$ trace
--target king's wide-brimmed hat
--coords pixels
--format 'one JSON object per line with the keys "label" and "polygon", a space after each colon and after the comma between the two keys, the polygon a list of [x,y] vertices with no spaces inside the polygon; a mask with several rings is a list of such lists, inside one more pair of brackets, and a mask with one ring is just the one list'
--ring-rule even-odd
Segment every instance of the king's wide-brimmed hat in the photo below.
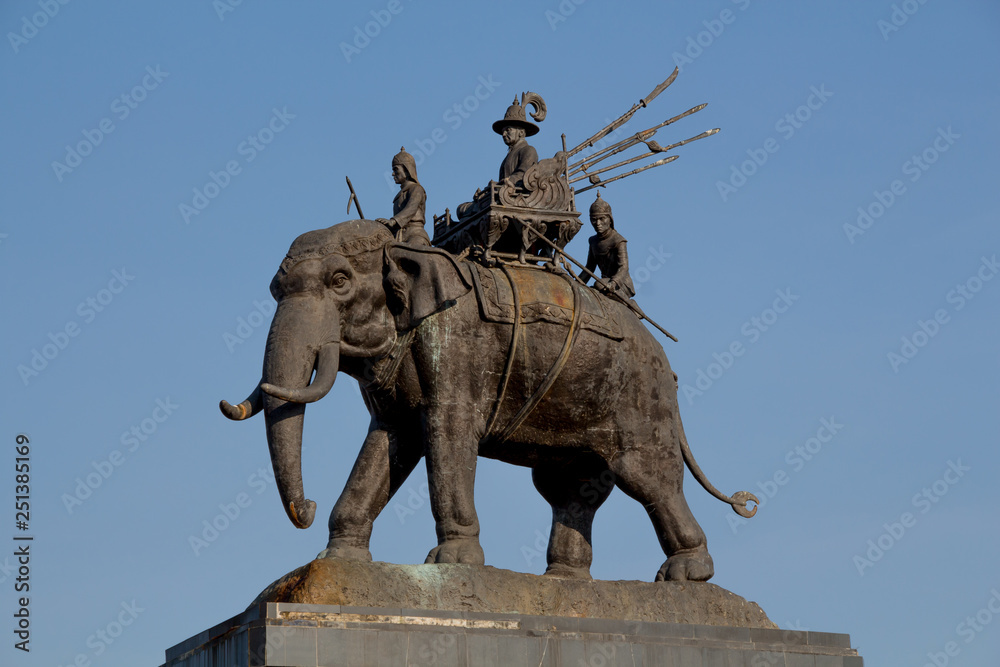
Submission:
{"label": "king's wide-brimmed hat", "polygon": [[526,136],[532,136],[538,133],[540,128],[526,118],[525,107],[530,104],[535,106],[537,111],[531,114],[532,118],[539,122],[544,120],[546,113],[546,106],[541,96],[530,92],[523,93],[521,102],[516,98],[506,111],[504,118],[493,123],[492,128],[497,134],[502,134],[505,128],[511,126],[524,129]]}
{"label": "king's wide-brimmed hat", "polygon": [[505,114],[504,118],[493,123],[492,128],[497,134],[502,134],[505,128],[511,126],[525,130],[526,136],[532,136],[538,133],[540,129],[536,124],[526,120],[525,110],[515,97],[513,104],[509,106]]}

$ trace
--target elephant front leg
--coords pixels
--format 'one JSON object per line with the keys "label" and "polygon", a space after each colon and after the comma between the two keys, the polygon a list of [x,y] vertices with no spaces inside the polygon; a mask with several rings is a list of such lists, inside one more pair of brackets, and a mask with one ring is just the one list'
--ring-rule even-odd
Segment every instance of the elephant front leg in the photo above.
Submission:
{"label": "elephant front leg", "polygon": [[450,404],[447,410],[429,414],[425,429],[427,446],[426,457],[431,507],[436,524],[438,544],[427,556],[425,563],[460,563],[482,565],[486,563],[479,540],[480,527],[474,504],[474,485],[478,452],[477,439],[469,420],[446,416],[472,414]]}
{"label": "elephant front leg", "polygon": [[401,441],[384,429],[373,428],[368,434],[341,495],[334,507],[329,520],[330,537],[327,547],[317,558],[339,558],[372,561],[369,546],[373,523],[415,467],[422,455],[422,448],[416,443]]}

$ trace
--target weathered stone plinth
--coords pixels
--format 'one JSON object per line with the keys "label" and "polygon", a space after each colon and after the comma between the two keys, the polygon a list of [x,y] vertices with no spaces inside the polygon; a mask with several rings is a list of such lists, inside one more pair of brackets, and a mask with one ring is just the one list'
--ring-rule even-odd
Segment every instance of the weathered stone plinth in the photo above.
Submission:
{"label": "weathered stone plinth", "polygon": [[258,596],[253,605],[267,602],[419,609],[443,611],[597,618],[742,627],[777,628],[756,604],[711,583],[663,583],[566,579],[521,573],[491,567],[450,564],[426,565],[401,565],[377,562],[372,563],[334,559],[315,560],[277,580]]}
{"label": "weathered stone plinth", "polygon": [[309,563],[271,584],[243,613],[166,651],[166,667],[282,667],[439,665],[562,667],[626,665],[743,666],[862,667],[847,635],[777,629],[757,605],[712,584],[561,580],[486,567],[455,565],[400,565],[323,560]]}

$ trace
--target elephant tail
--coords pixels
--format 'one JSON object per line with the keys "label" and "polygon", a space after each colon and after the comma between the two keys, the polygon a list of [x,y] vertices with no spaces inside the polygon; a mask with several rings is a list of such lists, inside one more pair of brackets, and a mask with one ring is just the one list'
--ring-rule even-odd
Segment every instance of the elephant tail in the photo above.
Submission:
{"label": "elephant tail", "polygon": [[[756,514],[759,504],[759,499],[753,494],[746,491],[738,491],[731,497],[727,496],[718,490],[707,478],[694,458],[687,441],[682,426],[680,432],[680,445],[684,460],[692,474],[705,490],[716,498],[732,506],[735,512],[746,519],[752,517]],[[747,502],[753,502],[754,506],[750,510],[747,506]]]}

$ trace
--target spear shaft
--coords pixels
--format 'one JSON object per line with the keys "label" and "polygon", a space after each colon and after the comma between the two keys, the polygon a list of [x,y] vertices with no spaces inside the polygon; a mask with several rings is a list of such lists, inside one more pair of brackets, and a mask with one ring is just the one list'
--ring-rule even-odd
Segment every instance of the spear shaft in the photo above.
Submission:
{"label": "spear shaft", "polygon": [[655,126],[651,127],[591,155],[584,159],[569,165],[571,175],[589,167],[640,142],[644,142],[653,136],[658,129],[682,119],[705,108],[708,103],[704,103],[688,110]]}
{"label": "spear shaft", "polygon": [[[650,152],[631,158],[593,172],[589,172],[589,177],[593,177],[599,174],[607,172],[645,158],[650,157],[658,153],[665,152],[682,146],[692,142],[715,134],[720,131],[718,127],[714,129],[704,132],[698,135],[670,145],[665,147],[660,146],[653,141],[646,144],[652,143]],[[585,174],[569,181],[571,184],[588,178],[588,174]],[[596,164],[605,158],[593,163]]]}
{"label": "spear shaft", "polygon": [[571,157],[588,146],[592,146],[597,141],[627,122],[638,109],[643,108],[671,84],[676,78],[679,72],[679,68],[675,66],[675,69],[668,78],[651,91],[651,93],[632,106],[630,110],[595,134],[568,152],[567,158]]}
{"label": "spear shaft", "polygon": [[675,155],[654,162],[644,166],[616,176],[603,181],[598,180],[598,182],[576,191],[576,194],[580,194],[596,187],[602,186],[626,177],[639,173],[648,169],[670,163],[679,158],[679,156]]}
{"label": "spear shaft", "polygon": [[660,151],[650,151],[650,152],[642,154],[596,171],[585,173],[569,181],[570,185],[571,184],[590,178],[593,183],[593,179],[598,175],[651,156]]}

